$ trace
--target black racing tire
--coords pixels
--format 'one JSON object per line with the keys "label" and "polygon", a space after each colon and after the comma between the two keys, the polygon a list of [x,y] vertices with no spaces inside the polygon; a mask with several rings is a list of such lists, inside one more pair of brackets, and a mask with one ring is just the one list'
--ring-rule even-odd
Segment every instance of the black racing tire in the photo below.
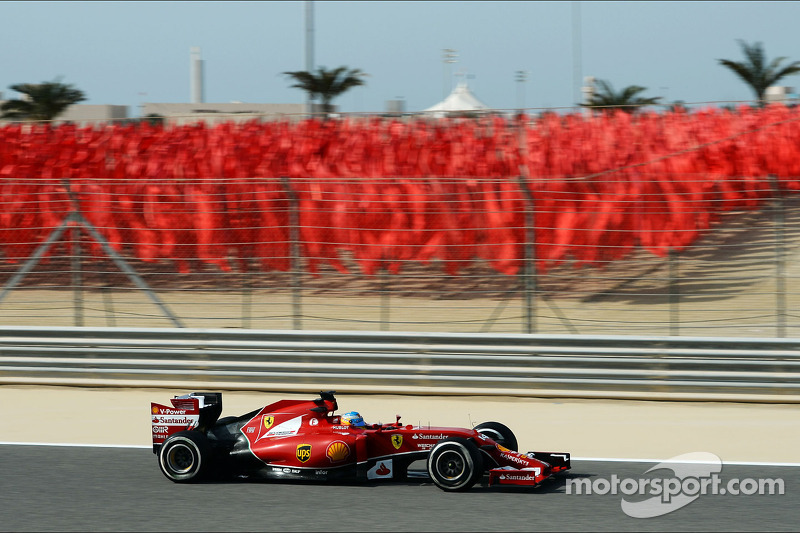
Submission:
{"label": "black racing tire", "polygon": [[446,491],[466,491],[473,487],[481,478],[484,472],[482,456],[476,444],[470,440],[458,437],[451,437],[439,441],[430,452],[427,462],[427,470],[430,477],[439,488]]}
{"label": "black racing tire", "polygon": [[513,451],[518,451],[518,443],[513,431],[502,423],[489,421],[479,424],[473,429],[490,438],[500,445]]}
{"label": "black racing tire", "polygon": [[187,430],[176,433],[167,438],[160,449],[158,457],[160,467],[163,474],[172,481],[178,483],[190,483],[202,480],[209,470],[211,454],[211,448],[207,438],[204,434],[198,431]]}

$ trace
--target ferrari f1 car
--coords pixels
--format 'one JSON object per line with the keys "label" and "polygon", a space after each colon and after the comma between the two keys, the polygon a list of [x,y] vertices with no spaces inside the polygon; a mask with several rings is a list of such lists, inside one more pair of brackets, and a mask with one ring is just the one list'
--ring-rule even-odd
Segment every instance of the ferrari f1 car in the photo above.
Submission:
{"label": "ferrari f1 car", "polygon": [[555,474],[570,469],[570,453],[557,452],[517,452],[517,439],[509,428],[499,422],[485,422],[472,429],[405,425],[400,423],[400,416],[392,423],[366,425],[360,417],[334,414],[338,407],[334,392],[329,391],[312,400],[281,400],[241,416],[220,417],[222,410],[222,393],[196,392],[171,398],[171,406],[151,403],[153,449],[162,472],[170,481],[182,483],[199,481],[208,476],[232,476],[287,480],[340,481],[407,480],[409,465],[424,459],[430,479],[444,491],[465,491],[483,479],[485,484],[536,486]]}

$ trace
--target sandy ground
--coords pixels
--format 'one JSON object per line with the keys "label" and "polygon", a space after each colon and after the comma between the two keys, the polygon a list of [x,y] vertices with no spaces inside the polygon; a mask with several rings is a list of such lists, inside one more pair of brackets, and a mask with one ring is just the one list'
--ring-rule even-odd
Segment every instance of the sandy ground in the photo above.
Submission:
{"label": "sandy ground", "polygon": [[[369,423],[393,421],[397,413],[405,423],[468,427],[487,420],[503,422],[515,431],[522,451],[569,451],[574,457],[603,458],[667,459],[683,453],[700,451],[713,453],[728,461],[800,463],[800,406],[784,404],[757,404],[637,401],[557,400],[529,398],[441,397],[338,394],[339,412],[358,409]],[[149,402],[167,403],[172,396],[189,392],[185,390],[12,386],[0,386],[0,442],[97,444],[146,446],[151,444]],[[242,414],[282,398],[308,399],[310,395],[296,395],[230,391],[223,395],[223,416]]]}

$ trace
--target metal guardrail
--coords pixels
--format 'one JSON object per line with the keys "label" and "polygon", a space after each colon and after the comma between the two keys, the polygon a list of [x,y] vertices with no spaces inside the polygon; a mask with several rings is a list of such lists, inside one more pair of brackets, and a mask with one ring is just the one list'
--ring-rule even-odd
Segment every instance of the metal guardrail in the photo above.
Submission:
{"label": "metal guardrail", "polygon": [[163,328],[0,327],[0,384],[25,384],[312,392],[327,389],[358,393],[653,399],[800,403],[800,339],[603,336],[516,334],[470,334]]}

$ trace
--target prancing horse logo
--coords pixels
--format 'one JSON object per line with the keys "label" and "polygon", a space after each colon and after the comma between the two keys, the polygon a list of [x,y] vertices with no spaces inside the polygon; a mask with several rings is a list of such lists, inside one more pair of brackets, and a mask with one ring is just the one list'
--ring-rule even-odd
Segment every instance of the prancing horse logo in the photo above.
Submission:
{"label": "prancing horse logo", "polygon": [[268,415],[267,415],[263,417],[263,424],[265,429],[270,429],[274,422],[274,416]]}
{"label": "prancing horse logo", "polygon": [[391,442],[395,449],[399,449],[402,445],[403,441],[403,436],[398,434],[396,434],[391,436]]}

